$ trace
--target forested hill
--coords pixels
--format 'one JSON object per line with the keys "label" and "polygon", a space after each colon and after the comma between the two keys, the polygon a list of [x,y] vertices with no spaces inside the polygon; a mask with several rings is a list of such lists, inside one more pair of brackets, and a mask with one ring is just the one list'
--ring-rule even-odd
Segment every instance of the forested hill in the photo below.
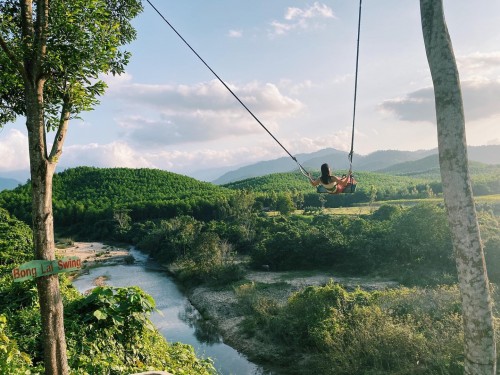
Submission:
{"label": "forested hill", "polygon": [[[420,162],[410,163],[402,163],[399,168],[391,170],[394,174],[356,171],[354,175],[357,181],[356,194],[326,195],[328,207],[348,206],[358,203],[368,202],[373,199],[380,201],[397,199],[420,198],[425,198],[441,194],[442,190],[440,179],[439,168],[434,166],[434,159],[432,156]],[[226,184],[221,186],[231,189],[244,190],[268,195],[276,193],[299,195],[303,195],[305,206],[317,206],[319,195],[309,182],[299,171],[294,172],[270,174],[265,176],[251,178]],[[473,162],[471,166],[472,186],[475,195],[500,194],[500,166],[482,164]],[[316,178],[321,173],[317,170],[310,170]],[[347,171],[337,170],[335,174],[340,175]],[[409,172],[413,167],[413,173]]]}
{"label": "forested hill", "polygon": [[94,202],[94,206],[105,207],[111,203],[115,205],[120,205],[147,201],[151,202],[176,200],[180,199],[187,200],[210,199],[215,196],[219,196],[226,193],[226,190],[210,183],[202,182],[190,177],[155,169],[103,168],[79,167],[66,170],[54,176],[54,200],[61,202],[75,200],[86,203]]}
{"label": "forested hill", "polygon": [[[170,217],[181,214],[188,214],[197,217],[209,217],[220,204],[233,191],[218,186],[174,173],[152,169],[105,168],[79,167],[66,170],[53,176],[53,204],[56,227],[78,225],[94,225],[113,218],[117,211],[125,212],[134,220]],[[13,190],[0,192],[0,205],[19,218],[30,223],[31,199],[30,184],[25,184]]]}
{"label": "forested hill", "polygon": [[[281,173],[277,173],[259,177],[251,178],[226,184],[222,186],[232,189],[243,189],[256,192],[273,192],[295,191],[305,193],[309,193],[314,190],[311,185],[308,179],[304,177],[298,170],[297,172]],[[363,191],[370,190],[372,186],[376,188],[380,191],[388,189],[393,191],[424,184],[433,183],[433,180],[418,178],[391,175],[368,172],[357,172],[354,175],[359,184],[359,191]],[[313,177],[318,177],[321,173],[318,171],[312,171]],[[337,171],[337,174],[347,173],[345,171]]]}

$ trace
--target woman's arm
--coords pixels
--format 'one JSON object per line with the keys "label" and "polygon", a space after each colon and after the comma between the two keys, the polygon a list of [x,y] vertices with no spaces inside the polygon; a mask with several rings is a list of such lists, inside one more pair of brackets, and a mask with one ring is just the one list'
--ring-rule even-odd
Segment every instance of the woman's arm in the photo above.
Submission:
{"label": "woman's arm", "polygon": [[320,183],[320,178],[319,178],[315,180],[313,179],[311,175],[309,175],[309,178],[311,185],[315,187],[319,185]]}

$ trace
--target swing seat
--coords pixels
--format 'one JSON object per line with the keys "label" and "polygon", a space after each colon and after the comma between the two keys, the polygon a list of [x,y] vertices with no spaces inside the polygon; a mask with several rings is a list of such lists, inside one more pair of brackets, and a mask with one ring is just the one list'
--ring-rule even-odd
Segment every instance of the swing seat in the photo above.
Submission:
{"label": "swing seat", "polygon": [[337,186],[335,190],[330,190],[326,188],[322,185],[318,185],[317,188],[317,193],[324,194],[333,194],[331,195],[346,193],[354,193],[356,189],[357,183],[357,182],[351,174],[351,176],[347,176],[343,175],[342,178],[342,183],[337,184]]}

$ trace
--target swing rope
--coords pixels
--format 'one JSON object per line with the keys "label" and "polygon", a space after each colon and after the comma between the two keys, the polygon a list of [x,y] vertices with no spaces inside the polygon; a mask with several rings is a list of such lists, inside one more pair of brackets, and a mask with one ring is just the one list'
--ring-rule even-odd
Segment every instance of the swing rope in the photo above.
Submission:
{"label": "swing rope", "polygon": [[219,76],[191,46],[174,27],[163,15],[152,3],[150,0],[146,0],[149,4],[163,20],[177,35],[186,45],[198,58],[212,73],[219,81],[233,96],[243,107],[257,122],[277,143],[297,164],[301,173],[305,176],[309,178],[309,173],[305,169],[298,161],[279,141],[266,127],[257,117],[243,102]]}
{"label": "swing rope", "polygon": [[356,113],[357,93],[358,74],[359,58],[360,33],[361,20],[362,0],[360,0],[359,5],[358,25],[357,36],[357,50],[356,55],[355,76],[354,99],[353,109],[352,132],[351,143],[351,147],[350,151],[348,155],[349,163],[350,161],[349,175],[351,175],[352,169],[352,164],[354,149],[355,124]]}

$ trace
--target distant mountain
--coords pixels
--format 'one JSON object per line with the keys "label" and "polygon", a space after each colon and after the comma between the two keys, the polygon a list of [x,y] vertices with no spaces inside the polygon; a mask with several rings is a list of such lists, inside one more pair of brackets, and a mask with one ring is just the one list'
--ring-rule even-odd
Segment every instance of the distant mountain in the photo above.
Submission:
{"label": "distant mountain", "polygon": [[5,190],[9,190],[14,188],[18,186],[21,182],[17,180],[10,178],[6,178],[0,177],[0,191]]}
{"label": "distant mountain", "polygon": [[434,175],[438,178],[440,174],[439,163],[437,154],[434,154],[417,160],[407,161],[400,163],[384,168],[377,170],[376,172],[389,174],[394,175],[407,176],[430,175]]}
{"label": "distant mountain", "polygon": [[210,168],[193,171],[192,173],[188,173],[187,175],[200,181],[210,182],[227,173],[236,169],[241,166],[236,166],[231,166],[214,168]]}
{"label": "distant mountain", "polygon": [[[373,171],[398,174],[402,175],[415,173],[417,175],[421,172],[430,171],[436,168],[439,175],[439,169],[437,161],[437,149],[427,150],[410,151],[388,150],[377,151],[366,155],[353,154],[353,166],[356,171]],[[297,166],[289,156],[276,159],[251,164],[226,173],[212,182],[216,184],[226,184],[233,182],[275,173],[283,173],[296,170]],[[329,148],[312,153],[296,155],[297,159],[306,169],[317,172],[323,163],[327,161],[333,170],[345,170],[349,168],[348,156],[347,152]],[[500,145],[468,147],[469,160],[491,165],[500,164]],[[393,172],[389,172],[393,166],[397,166]],[[434,159],[426,159],[434,155]],[[420,160],[421,162],[412,164]]]}
{"label": "distant mountain", "polygon": [[[434,154],[418,160],[405,162],[393,165],[389,167],[378,170],[376,172],[402,176],[431,178],[440,179],[440,172],[438,154]],[[483,162],[473,160],[475,159],[484,159],[489,156],[488,153],[484,153],[484,150],[479,151],[472,148],[472,157],[469,151],[469,170],[472,175],[490,174],[493,173],[497,174],[500,169],[500,164],[490,164]]]}
{"label": "distant mountain", "polygon": [[3,171],[0,174],[0,178],[12,179],[24,183],[29,179],[30,179],[30,173],[29,169],[24,169],[26,170]]}
{"label": "distant mountain", "polygon": [[[297,169],[296,163],[289,157],[282,157],[274,160],[260,162],[239,168],[233,171],[226,173],[212,182],[215,184],[220,185],[242,180],[274,173],[289,172]],[[296,155],[297,160],[305,167],[307,166],[302,163],[305,160],[313,158],[325,158],[328,154],[341,153],[346,156],[346,153],[331,149],[325,149],[309,154],[302,154]]]}
{"label": "distant mountain", "polygon": [[481,162],[487,164],[500,164],[500,145],[488,145],[486,146],[472,146],[468,147],[468,154],[469,160]]}

